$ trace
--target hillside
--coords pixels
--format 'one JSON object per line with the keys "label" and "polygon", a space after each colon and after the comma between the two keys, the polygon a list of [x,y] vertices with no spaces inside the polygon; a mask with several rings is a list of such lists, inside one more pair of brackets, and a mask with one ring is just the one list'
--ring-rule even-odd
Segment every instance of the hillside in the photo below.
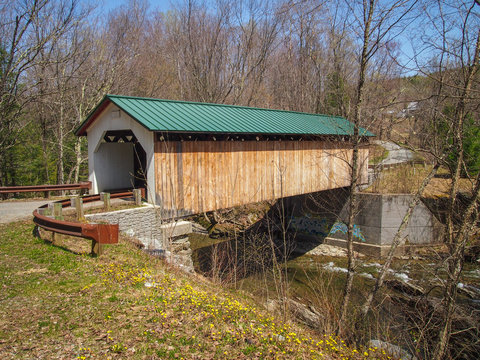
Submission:
{"label": "hillside", "polygon": [[117,246],[109,246],[102,258],[93,258],[86,254],[90,243],[83,240],[63,239],[64,246],[56,247],[33,236],[32,222],[19,222],[0,226],[0,275],[2,282],[0,301],[0,357],[5,358],[51,358],[79,359],[116,358],[143,359],[147,358],[200,359],[242,358],[343,359],[388,358],[374,349],[355,350],[329,335],[315,336],[293,325],[276,320],[251,299],[242,293],[225,291],[201,278],[179,273],[141,251],[123,238]]}

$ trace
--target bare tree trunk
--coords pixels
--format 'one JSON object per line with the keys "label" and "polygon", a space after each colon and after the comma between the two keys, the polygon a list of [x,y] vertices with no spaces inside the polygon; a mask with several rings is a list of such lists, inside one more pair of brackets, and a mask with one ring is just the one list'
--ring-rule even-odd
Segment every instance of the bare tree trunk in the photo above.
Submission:
{"label": "bare tree trunk", "polygon": [[75,153],[76,157],[75,158],[76,160],[74,168],[74,178],[73,183],[78,183],[79,181],[80,167],[82,160],[81,144],[81,140],[78,136],[75,143]]}
{"label": "bare tree trunk", "polygon": [[64,135],[63,112],[63,106],[61,103],[60,108],[59,121],[57,125],[58,126],[57,133],[58,134],[57,139],[58,144],[57,153],[57,184],[64,184],[64,171],[63,169],[64,165],[63,161],[64,155],[64,145],[63,143],[64,139]]}
{"label": "bare tree trunk", "polygon": [[359,148],[360,138],[359,136],[360,112],[363,96],[367,65],[368,63],[368,52],[370,37],[370,27],[375,5],[375,0],[370,0],[368,9],[364,9],[368,14],[365,20],[365,29],[363,35],[363,44],[362,53],[360,61],[360,65],[359,78],[357,86],[357,97],[355,105],[354,116],[353,120],[354,130],[352,138],[353,152],[352,157],[349,207],[347,241],[347,252],[348,260],[346,281],[343,293],[343,299],[340,311],[339,323],[338,324],[337,335],[342,334],[346,319],[353,283],[355,268],[355,258],[353,248],[353,237],[354,223],[357,210],[358,174]]}
{"label": "bare tree trunk", "polygon": [[443,301],[445,302],[445,314],[443,320],[443,324],[439,334],[439,338],[433,358],[437,360],[446,358],[448,343],[451,335],[450,330],[457,294],[457,287],[462,269],[464,258],[463,253],[470,230],[474,223],[472,216],[473,212],[476,207],[480,189],[480,171],[477,175],[474,190],[468,206],[463,215],[458,231],[455,231],[455,224],[454,224],[457,201],[457,197],[461,172],[464,166],[464,159],[463,128],[466,115],[465,106],[470,93],[472,82],[479,68],[480,48],[480,29],[477,34],[476,46],[473,61],[468,71],[462,94],[458,102],[455,110],[453,148],[458,154],[456,160],[454,173],[452,177],[452,183],[450,194],[446,223],[447,227],[446,242],[449,248],[449,252],[450,256],[447,260],[447,266],[448,276],[446,283]]}
{"label": "bare tree trunk", "polygon": [[[75,150],[75,154],[74,177],[74,183],[78,183],[79,181],[80,168],[82,160],[81,141],[80,137],[77,137],[75,143],[74,152]],[[79,103],[77,112],[78,124],[82,124],[81,123],[83,119],[83,103],[81,100]],[[80,98],[82,101],[85,97],[85,85],[84,83],[81,89],[81,94]]]}
{"label": "bare tree trunk", "polygon": [[[46,129],[42,128],[42,140],[41,138],[42,148],[43,162],[45,174],[45,180],[48,185],[49,181],[49,172],[48,155],[47,138]],[[43,123],[42,126],[43,128]]]}
{"label": "bare tree trunk", "polygon": [[476,47],[474,58],[466,79],[462,95],[457,104],[455,112],[454,126],[455,130],[453,138],[453,147],[458,153],[455,166],[455,170],[452,179],[452,185],[450,191],[449,203],[446,222],[447,228],[447,244],[449,245],[453,243],[454,235],[454,213],[458,190],[459,181],[463,167],[464,156],[463,135],[464,120],[466,115],[465,112],[465,104],[470,92],[473,78],[476,72],[478,66],[480,47],[480,31],[478,31]]}
{"label": "bare tree trunk", "polygon": [[357,210],[357,189],[358,177],[357,173],[358,165],[358,127],[355,126],[357,132],[356,141],[354,140],[354,145],[352,163],[352,180],[350,186],[349,211],[347,239],[347,255],[348,259],[347,270],[347,277],[343,292],[343,299],[340,311],[339,323],[338,324],[337,335],[342,334],[346,319],[353,283],[355,268],[355,257],[353,247],[353,230],[356,212]]}
{"label": "bare tree trunk", "polygon": [[464,250],[475,221],[472,216],[480,198],[480,172],[478,172],[476,177],[474,190],[465,212],[462,217],[460,227],[456,235],[450,256],[447,260],[448,268],[448,274],[447,282],[444,294],[445,308],[445,313],[442,328],[439,334],[439,338],[433,359],[438,360],[444,359],[446,355],[448,343],[451,335],[451,324],[456,302],[457,292],[457,286],[460,280],[460,276],[463,268],[464,256]]}

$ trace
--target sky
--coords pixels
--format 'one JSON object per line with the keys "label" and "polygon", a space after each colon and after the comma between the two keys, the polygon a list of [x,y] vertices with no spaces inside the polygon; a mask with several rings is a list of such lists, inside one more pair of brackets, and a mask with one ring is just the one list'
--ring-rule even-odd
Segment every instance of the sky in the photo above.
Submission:
{"label": "sky", "polygon": [[[150,11],[154,10],[158,10],[162,12],[166,12],[173,7],[173,4],[181,2],[183,0],[147,0],[149,7]],[[122,5],[126,4],[130,0],[100,0],[104,4],[99,6],[98,10],[105,15],[112,10]],[[405,39],[400,40],[402,44],[401,48],[404,57],[411,57],[413,54],[413,52],[408,43],[409,42],[405,42],[404,43]],[[414,73],[408,74],[413,75]]]}
{"label": "sky", "polygon": [[[411,67],[415,68],[415,64],[408,60],[413,58],[415,52],[421,50],[418,48],[414,49],[415,45],[412,45],[410,38],[412,36],[411,29],[404,32],[396,38],[400,46],[400,52],[398,60],[402,63],[407,63],[407,67]],[[148,2],[150,11],[157,10],[162,12],[166,12],[174,6],[175,4],[183,2],[185,0],[145,0]],[[112,10],[133,0],[100,0],[99,3],[104,4],[99,6],[98,11],[105,15]],[[418,25],[414,31],[417,36],[425,29],[424,22],[427,20],[426,17],[420,17],[415,20],[413,24]],[[417,71],[408,71],[406,68],[406,75],[414,75]],[[420,60],[423,56],[430,57],[428,53],[426,53],[419,55]],[[96,1],[94,0],[83,0],[86,1]],[[431,14],[435,15],[435,11]],[[144,0],[138,0],[143,2]],[[415,29],[415,26],[411,27]],[[455,11],[453,13],[455,16]]]}
{"label": "sky", "polygon": [[[171,3],[176,1],[174,0],[147,0],[150,5],[150,9],[157,9],[163,12],[164,12],[171,8]],[[123,4],[127,3],[128,0],[103,0],[104,6],[103,5],[103,10],[106,14],[107,13],[111,10]]]}

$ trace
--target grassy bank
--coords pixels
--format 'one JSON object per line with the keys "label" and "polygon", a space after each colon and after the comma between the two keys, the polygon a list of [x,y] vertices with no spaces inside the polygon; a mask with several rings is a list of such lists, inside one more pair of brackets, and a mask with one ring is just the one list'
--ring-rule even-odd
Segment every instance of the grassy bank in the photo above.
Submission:
{"label": "grassy bank", "polygon": [[251,299],[241,293],[225,291],[198,277],[184,275],[169,268],[160,261],[150,257],[123,239],[118,245],[107,247],[105,256],[92,259],[87,253],[88,241],[63,239],[64,246],[56,247],[32,235],[33,226],[29,221],[0,226],[0,276],[2,280],[2,289],[0,297],[0,357],[5,358],[76,358],[80,359],[115,358],[210,359],[235,358],[288,358],[303,359],[326,358],[387,358],[375,349],[356,350],[345,346],[343,342],[328,335],[313,337],[305,330],[279,322],[257,307]]}
{"label": "grassy bank", "polygon": [[[378,179],[368,188],[363,191],[368,192],[387,194],[413,194],[417,191],[424,179],[432,169],[432,165],[407,164],[397,165],[383,171]],[[449,195],[451,184],[451,180],[446,176],[448,175],[445,169],[441,169],[439,172],[440,177],[433,178],[427,187],[424,192],[424,196],[428,198],[443,198]],[[473,185],[470,180],[463,178],[459,181],[460,192],[467,193],[471,193]]]}
{"label": "grassy bank", "polygon": [[374,165],[378,164],[387,158],[389,151],[382,146],[376,144],[372,144],[370,145],[369,156],[369,165]]}

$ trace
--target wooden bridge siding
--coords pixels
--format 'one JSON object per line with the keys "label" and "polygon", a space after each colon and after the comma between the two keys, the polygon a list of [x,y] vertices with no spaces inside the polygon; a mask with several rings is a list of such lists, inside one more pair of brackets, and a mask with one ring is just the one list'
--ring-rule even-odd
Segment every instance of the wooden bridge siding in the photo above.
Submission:
{"label": "wooden bridge siding", "polygon": [[[188,213],[195,213],[277,198],[348,186],[350,175],[347,161],[351,159],[352,151],[339,147],[343,143],[303,141],[232,141],[163,142],[155,141],[156,193],[160,196],[164,209],[184,210]],[[368,164],[368,149],[360,149],[361,179],[366,181]]]}

